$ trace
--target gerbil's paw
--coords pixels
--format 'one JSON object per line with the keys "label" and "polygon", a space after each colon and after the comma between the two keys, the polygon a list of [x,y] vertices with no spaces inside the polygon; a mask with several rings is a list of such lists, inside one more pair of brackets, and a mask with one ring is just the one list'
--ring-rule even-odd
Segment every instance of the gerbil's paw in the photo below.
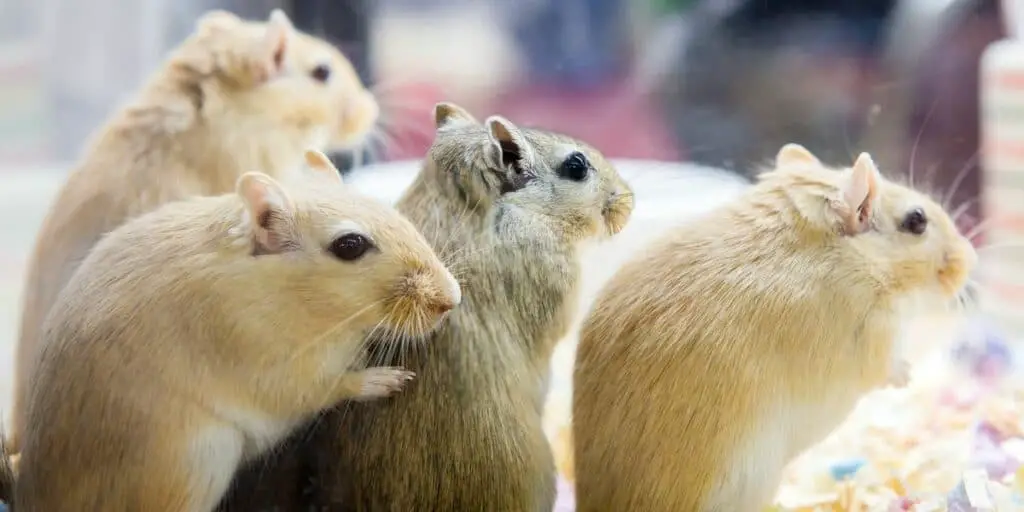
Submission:
{"label": "gerbil's paw", "polygon": [[375,367],[362,371],[363,381],[360,393],[360,398],[369,399],[389,396],[401,390],[407,382],[413,379],[415,375],[413,372],[397,367]]}
{"label": "gerbil's paw", "polygon": [[900,360],[895,362],[890,370],[889,378],[887,382],[890,385],[896,387],[904,387],[908,385],[910,381],[911,367],[910,363],[904,360]]}

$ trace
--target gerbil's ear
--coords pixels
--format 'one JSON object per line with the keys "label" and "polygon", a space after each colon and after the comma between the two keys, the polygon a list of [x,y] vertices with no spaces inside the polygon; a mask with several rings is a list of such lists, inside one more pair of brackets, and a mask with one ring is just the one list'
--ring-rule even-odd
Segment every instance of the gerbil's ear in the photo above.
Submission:
{"label": "gerbil's ear", "polygon": [[848,178],[842,189],[841,206],[837,209],[844,224],[844,233],[848,235],[854,235],[862,233],[870,228],[873,211],[873,206],[877,197],[881,178],[878,170],[870,156],[866,153],[861,153],[855,162]]}
{"label": "gerbil's ear", "polygon": [[797,164],[821,165],[820,161],[807,149],[801,145],[793,143],[788,143],[781,148],[777,154],[775,159],[776,167],[782,167]]}
{"label": "gerbil's ear", "polygon": [[442,102],[435,105],[434,113],[435,121],[435,127],[439,128],[452,122],[460,122],[465,123],[478,124],[478,120],[464,109],[452,103],[446,102]]}
{"label": "gerbil's ear", "polygon": [[485,124],[488,130],[489,142],[487,153],[488,163],[493,167],[498,169],[509,168],[520,174],[523,170],[524,163],[530,161],[530,148],[524,136],[516,126],[503,117],[495,115],[486,119]]}
{"label": "gerbil's ear", "polygon": [[341,174],[328,157],[321,151],[311,149],[305,151],[304,158],[306,163],[310,168],[323,174],[334,180],[339,184],[344,183]]}
{"label": "gerbil's ear", "polygon": [[266,26],[266,31],[261,49],[261,57],[266,62],[268,78],[279,74],[284,67],[287,51],[294,37],[295,30],[290,20],[282,10],[274,9],[270,14]]}
{"label": "gerbil's ear", "polygon": [[199,18],[196,25],[197,31],[202,34],[217,30],[221,30],[237,26],[241,21],[236,15],[224,10],[216,9],[207,12]]}
{"label": "gerbil's ear", "polygon": [[290,198],[281,186],[270,176],[257,172],[248,172],[239,177],[236,186],[236,191],[243,201],[247,223],[254,240],[257,254],[280,253],[294,246],[293,241],[292,222],[294,218],[294,207]]}

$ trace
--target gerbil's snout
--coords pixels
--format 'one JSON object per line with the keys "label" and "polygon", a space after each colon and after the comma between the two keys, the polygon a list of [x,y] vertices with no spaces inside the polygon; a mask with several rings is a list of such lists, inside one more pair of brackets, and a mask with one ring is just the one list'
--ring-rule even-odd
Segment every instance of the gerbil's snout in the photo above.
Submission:
{"label": "gerbil's snout", "polygon": [[945,292],[951,295],[957,294],[966,285],[978,259],[977,253],[971,242],[961,236],[951,247],[946,249],[943,254],[943,261],[938,273],[939,280]]}
{"label": "gerbil's snout", "polygon": [[397,291],[398,299],[394,304],[392,317],[403,324],[394,327],[416,337],[423,337],[430,333],[448,313],[459,305],[462,299],[461,286],[449,270],[443,268],[416,268],[406,273],[400,280]]}
{"label": "gerbil's snout", "polygon": [[462,296],[461,291],[461,286],[455,278],[448,270],[444,270],[439,278],[431,285],[425,286],[423,298],[427,307],[434,312],[441,315],[446,314],[460,304]]}

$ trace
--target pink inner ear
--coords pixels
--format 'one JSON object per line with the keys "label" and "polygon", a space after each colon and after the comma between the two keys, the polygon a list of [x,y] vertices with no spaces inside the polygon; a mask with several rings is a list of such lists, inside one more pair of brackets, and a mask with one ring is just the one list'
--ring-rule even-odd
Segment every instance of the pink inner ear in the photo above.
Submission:
{"label": "pink inner ear", "polygon": [[871,207],[870,204],[870,195],[858,209],[858,226],[859,232],[864,232],[870,228]]}
{"label": "pink inner ear", "polygon": [[274,71],[279,72],[283,68],[283,64],[285,53],[285,42],[286,38],[284,34],[282,34],[279,41],[275,46],[275,50],[273,56]]}
{"label": "pink inner ear", "polygon": [[862,233],[870,229],[872,209],[871,208],[871,195],[864,198],[858,205],[853,206],[848,200],[838,204],[834,203],[837,213],[839,213],[843,223],[843,230],[845,235],[850,236],[854,236]]}
{"label": "pink inner ear", "polygon": [[281,72],[283,68],[288,44],[289,36],[287,27],[278,26],[272,23],[267,29],[264,49],[265,53],[263,58],[266,58],[267,79]]}

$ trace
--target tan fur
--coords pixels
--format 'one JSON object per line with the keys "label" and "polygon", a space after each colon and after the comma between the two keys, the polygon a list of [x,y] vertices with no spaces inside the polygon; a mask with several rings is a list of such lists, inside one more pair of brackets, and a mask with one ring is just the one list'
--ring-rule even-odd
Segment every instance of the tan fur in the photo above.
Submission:
{"label": "tan fur", "polygon": [[[425,346],[410,346],[398,353],[378,345],[369,355],[374,363],[406,365],[417,372],[417,380],[390,404],[347,404],[323,418],[311,440],[300,439],[288,450],[303,451],[314,461],[312,478],[296,483],[287,466],[258,467],[239,482],[238,496],[277,487],[282,494],[312,486],[312,503],[298,499],[290,506],[275,503],[263,506],[277,510],[457,511],[550,511],[555,499],[555,466],[541,423],[541,408],[546,391],[551,353],[557,340],[565,336],[577,306],[580,242],[620,232],[632,213],[633,199],[630,188],[596,150],[571,138],[531,129],[522,129],[495,115],[481,124],[459,107],[442,103],[436,108],[437,135],[422,170],[397,206],[421,230],[460,279],[465,293],[463,304]],[[557,168],[572,150],[586,154],[593,167],[583,182],[558,177]],[[524,182],[508,158],[517,153],[523,158],[515,166],[535,178]],[[502,183],[514,183],[521,188],[501,194]],[[248,510],[234,501],[226,509]]]}
{"label": "tan fur", "polygon": [[[38,236],[28,268],[21,326],[18,343],[10,449],[18,451],[23,424],[25,388],[32,381],[32,362],[46,313],[73,272],[101,235],[133,217],[152,210],[162,204],[194,195],[215,195],[229,192],[242,172],[259,169],[278,177],[298,167],[305,148],[344,149],[358,146],[375,124],[379,111],[373,96],[364,89],[350,63],[330,44],[294,30],[284,14],[276,10],[267,23],[247,22],[220,10],[202,16],[193,35],[175,50],[130,103],[118,110],[97,134],[56,198]],[[309,73],[319,64],[327,64],[333,73],[326,84],[314,80]]]}
{"label": "tan fur", "polygon": [[[27,404],[28,423],[18,468],[16,503],[24,511],[94,510],[162,512],[210,511],[222,497],[239,463],[261,454],[319,411],[344,399],[384,397],[399,389],[412,374],[394,367],[354,368],[366,332],[382,326],[415,338],[426,336],[462,298],[458,284],[417,230],[397,212],[342,185],[335,169],[320,173],[328,179],[307,178],[284,187],[264,173],[245,173],[238,181],[237,193],[173,202],[128,222],[101,239],[63,290],[45,325],[35,382]],[[374,245],[357,260],[342,260],[327,249],[347,234],[360,233]]]}
{"label": "tan fur", "polygon": [[[906,299],[917,295],[944,300],[958,293],[976,259],[974,251],[939,205],[923,195],[882,178],[866,153],[849,170],[828,170],[804,148],[787,146],[779,153],[775,171],[766,173],[744,197],[674,230],[620,269],[600,294],[581,331],[574,376],[573,421],[577,508],[580,512],[640,510],[647,512],[754,511],[769,504],[779,485],[783,468],[792,458],[826,436],[848,415],[858,398],[872,389],[900,379],[904,361],[893,350]],[[924,234],[916,235],[897,229],[906,212],[915,207],[923,207],[930,221]]]}

